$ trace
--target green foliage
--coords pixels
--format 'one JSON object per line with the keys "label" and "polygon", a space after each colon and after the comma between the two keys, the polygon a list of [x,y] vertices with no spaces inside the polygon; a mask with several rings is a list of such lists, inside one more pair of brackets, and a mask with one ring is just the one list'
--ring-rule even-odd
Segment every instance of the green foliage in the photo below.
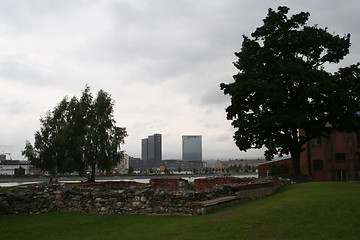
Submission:
{"label": "green foliage", "polygon": [[286,175],[290,173],[290,169],[287,165],[283,164],[273,164],[275,165],[271,165],[270,170],[270,176],[282,176]]}
{"label": "green foliage", "polygon": [[25,238],[31,240],[51,239],[55,240],[66,239],[106,239],[110,240],[155,239],[191,240],[240,239],[260,240],[269,239],[275,240],[290,239],[320,239],[333,240],[341,239],[356,240],[360,234],[359,222],[360,212],[358,205],[360,198],[360,189],[357,183],[321,182],[314,183],[293,184],[283,188],[275,194],[261,199],[244,201],[236,205],[224,208],[211,213],[199,216],[154,216],[115,214],[95,215],[89,214],[53,213],[46,214],[15,216],[0,216],[0,230],[2,239],[16,240]]}
{"label": "green foliage", "polygon": [[257,168],[256,166],[246,164],[244,165],[239,164],[241,165],[232,165],[226,168],[226,172],[256,172]]}
{"label": "green foliage", "polygon": [[127,135],[126,129],[117,127],[113,114],[113,109],[114,103],[109,94],[101,89],[94,100],[91,94],[90,87],[86,86],[80,99],[74,97],[69,101],[66,96],[52,111],[47,113],[45,117],[40,119],[41,127],[35,134],[35,138],[34,147],[28,140],[22,154],[35,166],[54,175],[61,173],[66,173],[77,172],[83,175],[89,167],[91,171],[90,181],[94,181],[96,168],[107,172],[123,158],[123,151],[120,150],[120,145],[124,143],[124,139]]}
{"label": "green foliage", "polygon": [[[325,127],[331,125],[333,129],[344,130],[354,130],[359,129],[359,118],[356,113],[360,110],[360,92],[359,63],[339,70],[338,72],[332,73],[325,71],[324,64],[337,63],[343,59],[349,52],[350,40],[350,33],[343,37],[331,34],[325,29],[306,25],[310,14],[302,12],[288,17],[289,7],[279,7],[277,12],[270,8],[267,17],[263,20],[264,25],[256,29],[250,37],[244,36],[241,51],[234,54],[239,58],[233,65],[239,70],[233,77],[235,82],[227,84],[221,83],[221,89],[231,97],[231,104],[226,110],[228,120],[232,120],[232,124],[236,130],[234,138],[239,149],[245,151],[251,148],[259,148],[266,147],[265,157],[270,161],[274,155],[291,154],[294,164],[293,168],[294,172],[298,172],[301,147],[309,140],[320,135],[329,129]],[[306,136],[299,136],[299,128],[304,130]]]}
{"label": "green foliage", "polygon": [[134,168],[133,167],[129,167],[128,172],[128,174],[132,174],[134,172]]}
{"label": "green foliage", "polygon": [[21,166],[17,169],[15,169],[15,175],[18,176],[24,176],[25,174],[25,169]]}
{"label": "green foliage", "polygon": [[0,192],[6,192],[10,190],[14,189],[18,186],[13,186],[11,187],[0,187]]}

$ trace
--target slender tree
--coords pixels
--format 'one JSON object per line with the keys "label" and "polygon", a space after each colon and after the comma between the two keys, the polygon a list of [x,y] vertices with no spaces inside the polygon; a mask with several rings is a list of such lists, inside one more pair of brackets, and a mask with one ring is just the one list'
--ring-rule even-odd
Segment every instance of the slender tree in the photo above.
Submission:
{"label": "slender tree", "polygon": [[[269,9],[263,25],[255,30],[250,37],[244,36],[241,51],[234,54],[239,58],[233,65],[239,70],[233,77],[235,81],[228,84],[222,83],[220,87],[224,93],[231,96],[231,103],[226,110],[228,120],[232,120],[232,125],[237,129],[234,136],[235,141],[240,150],[266,147],[265,155],[268,160],[272,159],[275,154],[290,154],[293,160],[292,169],[293,173],[300,173],[300,155],[302,147],[305,143],[327,131],[334,129],[351,131],[359,129],[359,118],[357,113],[360,109],[359,92],[360,85],[359,76],[359,63],[342,69],[332,74],[324,69],[326,64],[335,64],[342,60],[349,52],[350,40],[350,33],[342,37],[330,33],[325,29],[306,25],[310,14],[304,12],[288,17],[289,7],[279,7],[276,11]],[[299,129],[303,130],[304,134],[300,136]]]}
{"label": "slender tree", "polygon": [[114,103],[111,98],[110,95],[102,90],[100,90],[92,106],[89,117],[89,128],[85,138],[85,155],[86,161],[91,170],[90,181],[95,181],[95,172],[96,168],[103,170],[108,171],[123,158],[123,151],[120,151],[120,145],[124,143],[124,139],[127,135],[126,129],[115,126],[116,122],[113,115],[113,109]]}

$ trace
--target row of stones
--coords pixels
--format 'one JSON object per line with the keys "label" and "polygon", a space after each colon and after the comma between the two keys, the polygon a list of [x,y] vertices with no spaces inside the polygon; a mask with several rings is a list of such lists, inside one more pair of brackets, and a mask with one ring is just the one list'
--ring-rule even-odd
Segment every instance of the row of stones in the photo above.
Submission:
{"label": "row of stones", "polygon": [[[160,189],[143,188],[135,184],[124,188],[119,185],[113,184],[93,185],[77,185],[75,186],[60,184],[47,185],[42,185],[32,186],[28,188],[18,188],[6,193],[0,193],[0,215],[25,214],[34,214],[34,213],[66,211],[84,213],[124,213],[147,214],[201,214],[202,208],[200,202],[226,196],[235,195],[237,190],[236,186],[219,186],[207,191],[181,190],[177,191]],[[265,179],[261,183],[273,183],[274,179]]]}

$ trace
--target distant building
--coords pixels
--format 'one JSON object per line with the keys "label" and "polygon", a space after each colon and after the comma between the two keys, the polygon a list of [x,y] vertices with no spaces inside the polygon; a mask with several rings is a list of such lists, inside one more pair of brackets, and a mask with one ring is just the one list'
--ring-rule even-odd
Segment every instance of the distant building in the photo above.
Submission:
{"label": "distant building", "polygon": [[162,161],[162,165],[165,169],[166,168],[171,171],[175,171],[175,172],[180,170],[185,171],[192,171],[195,169],[197,169],[198,170],[203,168],[204,167],[204,163],[201,161],[192,161],[174,160],[169,160],[171,159]]}
{"label": "distant building", "polygon": [[147,166],[148,164],[148,138],[144,139],[142,139],[141,142],[141,158],[144,166]]}
{"label": "distant building", "polygon": [[198,135],[185,135],[183,136],[182,137],[182,159],[186,161],[202,161],[202,136]]}
{"label": "distant building", "polygon": [[145,166],[148,167],[156,167],[160,166],[162,159],[162,138],[161,134],[156,134],[152,135],[145,139],[142,139],[142,152],[141,156]]}
{"label": "distant building", "polygon": [[120,173],[125,173],[129,168],[129,158],[130,158],[128,154],[124,154],[124,158],[120,161],[114,169],[115,172]]}
{"label": "distant building", "polygon": [[207,167],[212,168],[222,169],[227,168],[234,166],[243,167],[247,166],[256,167],[260,164],[264,163],[266,159],[262,158],[255,158],[253,159],[233,159],[225,160],[219,161],[221,160],[213,161],[207,161],[206,164]]}
{"label": "distant building", "polygon": [[24,175],[25,174],[30,174],[30,166],[28,161],[12,160],[6,160],[6,155],[4,154],[0,154],[0,175],[15,175],[20,174]]}
{"label": "distant building", "polygon": [[140,170],[144,169],[144,163],[140,158],[136,158],[130,157],[129,160],[129,167],[130,167],[136,170]]}

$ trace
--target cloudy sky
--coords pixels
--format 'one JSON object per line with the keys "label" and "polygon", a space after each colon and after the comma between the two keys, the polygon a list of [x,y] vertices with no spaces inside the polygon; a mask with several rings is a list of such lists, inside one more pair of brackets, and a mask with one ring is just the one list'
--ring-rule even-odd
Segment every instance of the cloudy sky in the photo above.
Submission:
{"label": "cloudy sky", "polygon": [[250,35],[257,27],[261,26],[268,9],[283,5],[290,7],[292,14],[307,10],[311,14],[309,25],[316,24],[342,36],[347,33],[352,33],[350,53],[343,62],[344,66],[359,61],[360,53],[360,2],[356,0],[304,0],[300,1],[252,0],[180,0],[176,1],[162,0],[121,0],[117,1],[77,0],[1,0],[0,8],[0,152],[11,152],[13,159],[23,159],[20,152],[24,147],[26,140],[34,141],[34,132],[40,128],[39,119],[55,106],[64,96],[79,96],[87,83],[95,96],[101,88],[110,93],[115,102],[115,116],[118,126],[126,127],[129,135],[123,148],[132,157],[140,157],[140,140],[155,133],[161,133],[163,138],[163,159],[173,158],[181,160],[181,135],[198,134],[203,136],[203,159],[243,158],[262,157],[263,150],[240,152],[236,147],[232,137],[234,130],[226,119],[225,109],[229,103],[229,97],[223,95],[219,88],[221,82],[231,82],[236,70],[231,63],[237,60],[233,53],[240,50],[243,34]]}

